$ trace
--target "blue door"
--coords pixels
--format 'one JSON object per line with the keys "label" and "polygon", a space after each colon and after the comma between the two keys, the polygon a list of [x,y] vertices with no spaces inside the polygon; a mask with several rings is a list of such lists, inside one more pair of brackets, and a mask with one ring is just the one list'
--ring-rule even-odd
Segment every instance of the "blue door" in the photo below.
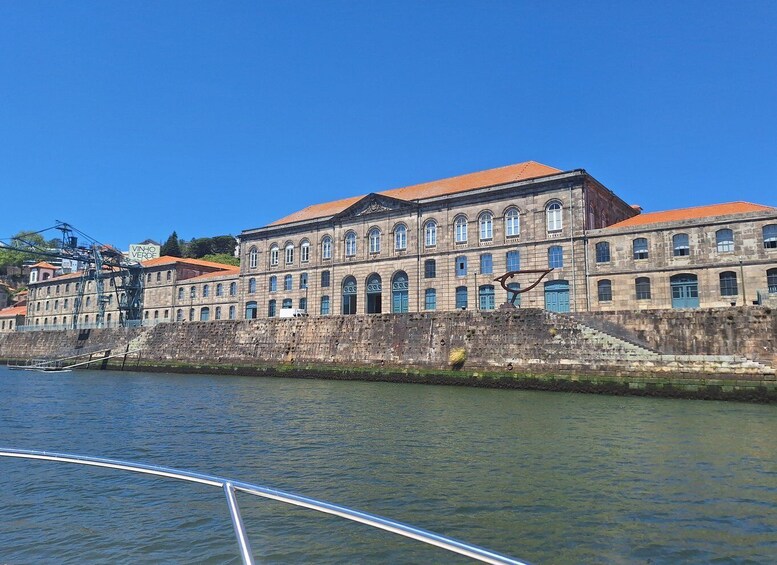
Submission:
{"label": "blue door", "polygon": [[408,312],[409,300],[409,286],[407,274],[401,271],[394,275],[392,286],[392,313],[404,313]]}
{"label": "blue door", "polygon": [[569,282],[562,280],[545,282],[545,309],[554,312],[570,312],[569,293]]}
{"label": "blue door", "polygon": [[672,308],[699,308],[698,282],[696,275],[687,274],[679,274],[671,277],[670,281],[672,294]]}

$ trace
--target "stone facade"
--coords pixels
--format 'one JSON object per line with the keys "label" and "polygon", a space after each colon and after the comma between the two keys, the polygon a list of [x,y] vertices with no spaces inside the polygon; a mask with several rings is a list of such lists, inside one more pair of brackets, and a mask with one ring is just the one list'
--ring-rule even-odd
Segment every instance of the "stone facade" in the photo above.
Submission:
{"label": "stone facade", "polygon": [[[770,229],[777,230],[777,209],[621,227],[616,226],[588,232],[588,297],[591,311],[666,309],[688,307],[711,308],[759,303],[768,304],[777,302],[777,240],[773,245],[769,239]],[[698,304],[694,304],[692,295],[684,303],[681,286],[694,285]],[[681,238],[687,235],[687,247]],[[602,244],[610,251],[602,253]],[[600,291],[603,280],[605,293]]]}
{"label": "stone facade", "polygon": [[[555,269],[543,280],[565,288],[566,302],[574,310],[587,308],[585,281],[585,233],[590,227],[607,225],[635,215],[636,211],[580,169],[489,187],[473,186],[466,190],[442,196],[405,200],[381,194],[369,194],[334,215],[243,231],[241,235],[241,302],[248,317],[269,317],[283,306],[306,309],[311,315],[413,312],[456,309],[493,310],[507,300],[507,292],[493,279],[512,269],[545,269],[551,264],[549,254],[553,248]],[[523,307],[546,307],[545,285],[520,296]],[[539,275],[523,275],[514,281],[525,287]],[[434,234],[428,232],[433,222]],[[352,298],[345,295],[354,289]]]}

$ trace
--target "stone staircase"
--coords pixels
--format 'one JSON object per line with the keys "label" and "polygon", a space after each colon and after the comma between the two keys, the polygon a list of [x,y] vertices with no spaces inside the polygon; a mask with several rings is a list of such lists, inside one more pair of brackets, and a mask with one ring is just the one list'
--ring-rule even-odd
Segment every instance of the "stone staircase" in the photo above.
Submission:
{"label": "stone staircase", "polygon": [[777,371],[774,367],[737,355],[684,355],[664,354],[647,346],[588,325],[577,320],[572,316],[547,311],[545,320],[560,332],[555,336],[562,341],[572,335],[575,342],[573,359],[557,359],[558,364],[592,370],[616,367],[616,371],[625,374],[649,373],[654,374],[671,374],[691,377],[697,375],[713,377],[734,376],[738,378],[775,378]]}

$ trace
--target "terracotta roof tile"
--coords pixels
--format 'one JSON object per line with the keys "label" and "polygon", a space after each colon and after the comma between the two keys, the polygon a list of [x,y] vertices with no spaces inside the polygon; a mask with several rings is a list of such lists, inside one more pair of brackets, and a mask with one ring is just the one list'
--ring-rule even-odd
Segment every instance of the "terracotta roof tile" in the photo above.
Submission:
{"label": "terracotta roof tile", "polygon": [[10,307],[0,310],[0,317],[5,318],[14,317],[20,315],[26,315],[26,310],[27,310],[26,306],[16,306],[14,307]]}
{"label": "terracotta roof tile", "polygon": [[608,228],[617,228],[638,226],[686,220],[747,213],[768,211],[777,212],[777,208],[746,202],[733,202],[686,208],[640,214],[610,226]]}
{"label": "terracotta roof tile", "polygon": [[[235,276],[239,275],[240,271],[240,267],[234,267],[234,268],[222,271],[216,271],[208,273],[203,274],[198,276],[187,279],[185,279],[185,283],[206,279],[215,278],[221,276]],[[182,284],[184,283],[183,279],[182,281],[178,281]]]}
{"label": "terracotta roof tile", "polygon": [[[533,161],[528,161],[521,163],[507,166],[395,189],[378,192],[379,194],[410,201],[446,195],[513,182],[556,174],[564,171]],[[330,202],[312,205],[285,217],[270,224],[271,226],[331,216],[341,212],[364,197],[364,195]]]}
{"label": "terracotta roof tile", "polygon": [[46,262],[39,262],[29,267],[32,268],[43,268],[55,270],[58,268]]}
{"label": "terracotta roof tile", "polygon": [[161,256],[161,257],[142,262],[144,268],[154,267],[162,265],[171,265],[181,263],[199,266],[218,268],[225,270],[234,268],[233,266],[214,262],[197,259],[172,257],[173,256]]}

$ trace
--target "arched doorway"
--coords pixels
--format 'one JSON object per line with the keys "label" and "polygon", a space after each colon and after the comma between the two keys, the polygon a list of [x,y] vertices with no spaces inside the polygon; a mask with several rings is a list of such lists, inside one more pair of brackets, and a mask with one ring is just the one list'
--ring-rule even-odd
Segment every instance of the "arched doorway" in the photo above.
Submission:
{"label": "arched doorway", "polygon": [[672,294],[672,308],[699,308],[698,280],[696,275],[688,274],[679,274],[671,277],[670,282]]}
{"label": "arched doorway", "polygon": [[357,300],[357,286],[356,279],[352,276],[348,276],[343,280],[342,289],[342,314],[347,315],[356,314]]}
{"label": "arched doorway", "polygon": [[407,274],[403,271],[399,271],[394,276],[392,280],[392,313],[404,313],[408,312],[409,300],[409,283]]}
{"label": "arched doorway", "polygon": [[366,288],[367,314],[378,314],[382,312],[382,282],[381,277],[376,273],[374,273],[367,278]]}
{"label": "arched doorway", "polygon": [[545,283],[545,309],[554,312],[570,312],[569,293],[569,281],[561,280],[556,281],[550,281]]}

